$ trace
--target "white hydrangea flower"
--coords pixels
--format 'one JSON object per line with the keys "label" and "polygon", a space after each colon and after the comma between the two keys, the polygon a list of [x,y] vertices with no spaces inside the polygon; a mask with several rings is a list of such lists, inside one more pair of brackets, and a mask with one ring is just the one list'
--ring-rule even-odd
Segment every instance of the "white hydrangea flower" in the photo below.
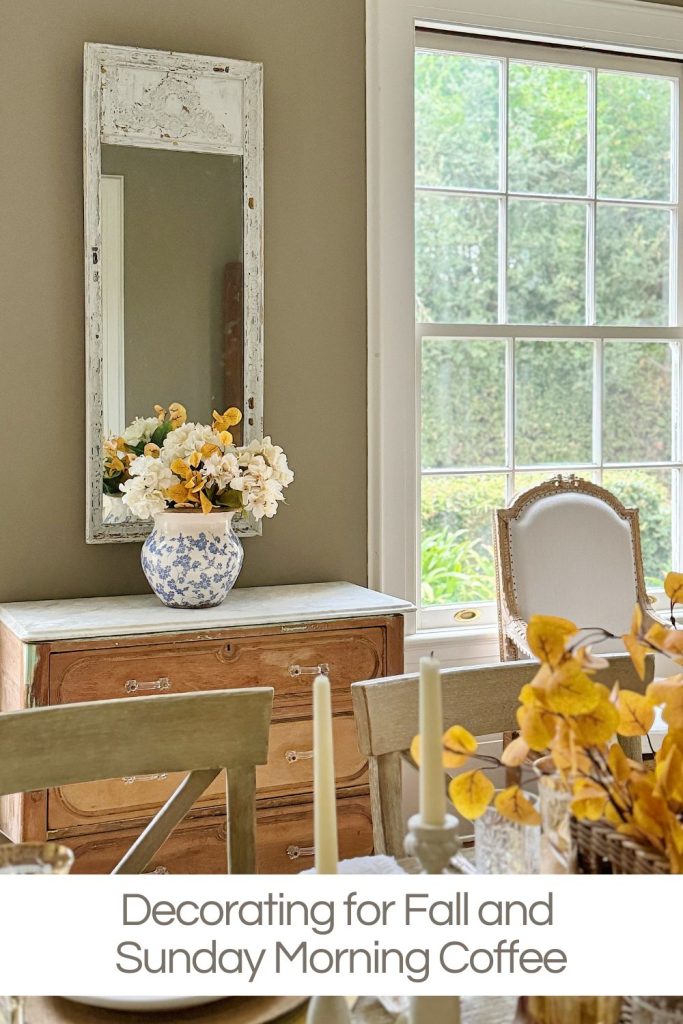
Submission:
{"label": "white hydrangea flower", "polygon": [[133,460],[130,470],[130,479],[121,485],[122,500],[139,519],[149,519],[155,514],[164,510],[168,504],[164,493],[167,488],[178,482],[178,478],[158,459],[148,456],[141,456]]}
{"label": "white hydrangea flower", "polygon": [[178,482],[178,479],[161,460],[152,456],[142,455],[133,460],[130,470],[130,476],[137,478],[141,478],[148,489],[162,490],[169,487]]}
{"label": "white hydrangea flower", "polygon": [[217,452],[204,460],[201,470],[202,475],[209,483],[216,484],[220,492],[227,489],[239,474],[239,467],[236,455],[231,451],[224,453]]}
{"label": "white hydrangea flower", "polygon": [[254,442],[244,454],[241,476],[231,482],[231,488],[242,492],[244,509],[258,519],[273,517],[277,511],[278,502],[284,500],[283,491],[283,483],[274,476],[273,470],[261,454],[255,454],[259,442]]}
{"label": "white hydrangea flower", "polygon": [[239,458],[240,465],[247,468],[255,457],[263,458],[271,469],[273,477],[286,487],[293,481],[294,475],[288,465],[287,459],[282,448],[273,444],[269,435],[261,440],[255,440],[241,450]]}
{"label": "white hydrangea flower", "polygon": [[193,452],[201,450],[204,444],[209,443],[216,445],[222,450],[220,439],[210,426],[189,422],[171,431],[166,437],[161,452],[161,459],[166,465],[170,465],[176,458],[187,459]]}
{"label": "white hydrangea flower", "polygon": [[146,418],[144,417],[136,417],[130,425],[125,430],[122,436],[127,445],[131,447],[136,447],[142,442],[146,443],[150,441],[151,437],[155,430],[159,425],[159,420],[155,417]]}
{"label": "white hydrangea flower", "polygon": [[143,478],[139,477],[132,477],[121,486],[122,500],[131,510],[135,516],[141,519],[150,519],[157,513],[164,511],[167,506],[167,502],[163,492],[157,489],[148,489]]}
{"label": "white hydrangea flower", "polygon": [[294,475],[288,464],[287,458],[282,448],[277,445],[273,445],[269,436],[263,439],[261,450],[263,455],[272,468],[274,477],[284,486],[288,486],[294,479]]}

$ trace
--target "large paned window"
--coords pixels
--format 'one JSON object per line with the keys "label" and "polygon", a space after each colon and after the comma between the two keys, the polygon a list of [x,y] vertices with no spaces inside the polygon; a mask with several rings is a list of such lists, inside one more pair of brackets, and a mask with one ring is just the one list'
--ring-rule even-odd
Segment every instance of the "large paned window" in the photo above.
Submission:
{"label": "large paned window", "polygon": [[415,61],[416,342],[420,381],[420,498],[419,529],[421,626],[425,628],[493,620],[494,583],[490,513],[520,491],[558,473],[573,473],[606,486],[640,512],[646,577],[653,593],[672,564],[681,565],[683,553],[683,338],[679,278],[679,67],[677,63],[433,33],[419,33]]}

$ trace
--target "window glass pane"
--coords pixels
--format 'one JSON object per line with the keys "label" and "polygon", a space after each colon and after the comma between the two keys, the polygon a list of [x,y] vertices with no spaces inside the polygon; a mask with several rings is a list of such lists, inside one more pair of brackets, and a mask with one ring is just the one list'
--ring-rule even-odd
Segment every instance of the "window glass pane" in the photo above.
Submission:
{"label": "window glass pane", "polygon": [[416,270],[417,322],[476,323],[491,323],[498,321],[498,228],[499,200],[495,198],[480,198],[423,194],[417,196],[416,221]]}
{"label": "window glass pane", "polygon": [[596,306],[598,323],[606,324],[640,326],[664,326],[670,323],[669,305],[670,249],[671,217],[667,210],[598,204],[597,212],[596,267]]}
{"label": "window glass pane", "polygon": [[670,79],[600,71],[598,75],[597,148],[597,178],[598,196],[606,198],[669,200],[672,196],[672,126],[674,87]]}
{"label": "window glass pane", "polygon": [[499,186],[500,89],[501,61],[493,58],[447,54],[418,52],[416,56],[415,77],[416,129],[416,179],[418,184],[456,188],[497,190]]}
{"label": "window glass pane", "polygon": [[593,357],[593,341],[517,340],[515,344],[516,413],[515,420],[515,461],[517,465],[566,464],[592,461]]}
{"label": "window glass pane", "polygon": [[589,74],[586,70],[565,68],[511,61],[509,68],[509,128],[508,143],[509,165],[509,189],[513,191],[586,196],[588,187],[588,96]]}
{"label": "window glass pane", "polygon": [[446,605],[466,601],[492,601],[495,596],[491,525],[491,510],[505,505],[505,475],[422,477],[422,604],[426,606]]}
{"label": "window glass pane", "polygon": [[505,465],[505,356],[506,344],[505,340],[425,338],[422,347],[422,466],[430,468]]}
{"label": "window glass pane", "polygon": [[639,514],[644,568],[647,586],[662,588],[665,574],[672,568],[671,509],[672,475],[670,470],[629,469],[625,470],[606,470],[603,475],[603,486],[614,493],[627,507],[639,508]]}
{"label": "window glass pane", "polygon": [[662,462],[671,459],[672,433],[672,351],[670,343],[604,341],[603,457],[606,462]]}
{"label": "window glass pane", "polygon": [[508,208],[508,322],[513,323],[542,324],[584,324],[586,320],[585,298],[587,205],[582,204],[511,199]]}

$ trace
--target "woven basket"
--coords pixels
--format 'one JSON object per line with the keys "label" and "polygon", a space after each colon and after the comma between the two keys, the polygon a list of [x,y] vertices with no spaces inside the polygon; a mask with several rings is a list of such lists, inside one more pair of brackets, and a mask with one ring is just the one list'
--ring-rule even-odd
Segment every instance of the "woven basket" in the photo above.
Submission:
{"label": "woven basket", "polygon": [[668,859],[654,850],[640,845],[631,838],[623,835],[604,822],[586,822],[571,818],[571,832],[577,855],[577,869],[579,873],[590,874],[671,874]]}

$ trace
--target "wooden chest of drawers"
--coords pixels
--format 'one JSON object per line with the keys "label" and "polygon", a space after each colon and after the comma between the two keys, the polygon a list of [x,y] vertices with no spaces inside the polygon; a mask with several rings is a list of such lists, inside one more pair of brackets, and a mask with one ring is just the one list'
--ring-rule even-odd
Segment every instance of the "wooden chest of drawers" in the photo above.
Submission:
{"label": "wooden chest of drawers", "polygon": [[[180,613],[163,608],[153,596],[9,605],[0,608],[0,711],[144,695],[270,685],[275,691],[268,764],[257,770],[257,861],[260,872],[296,872],[313,863],[311,682],[319,670],[327,672],[332,682],[340,844],[342,857],[365,855],[373,849],[366,766],[357,746],[349,687],[356,680],[400,673],[403,668],[403,615],[410,605],[347,583],[235,591],[220,609]],[[14,840],[62,839],[75,850],[77,872],[107,872],[179,782],[176,775],[108,780],[0,799],[0,829]],[[201,873],[226,871],[224,783],[219,778],[166,843],[150,870]]]}

